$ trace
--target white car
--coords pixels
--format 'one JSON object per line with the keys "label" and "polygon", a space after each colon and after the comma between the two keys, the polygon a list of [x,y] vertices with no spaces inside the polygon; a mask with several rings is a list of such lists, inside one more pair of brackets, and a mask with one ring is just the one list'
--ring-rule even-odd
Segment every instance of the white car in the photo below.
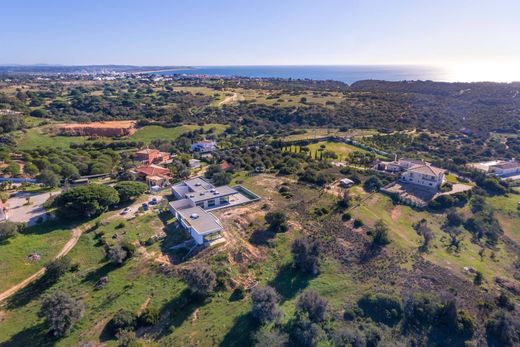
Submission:
{"label": "white car", "polygon": [[124,209],[123,209],[120,214],[123,215],[129,214],[128,213],[132,210],[128,207]]}

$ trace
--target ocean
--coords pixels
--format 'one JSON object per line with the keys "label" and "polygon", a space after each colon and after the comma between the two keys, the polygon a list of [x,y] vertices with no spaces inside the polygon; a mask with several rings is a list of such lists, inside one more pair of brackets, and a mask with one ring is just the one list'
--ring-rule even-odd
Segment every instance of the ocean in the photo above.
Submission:
{"label": "ocean", "polygon": [[416,80],[449,81],[448,72],[438,68],[423,66],[403,66],[393,65],[391,66],[201,66],[186,70],[178,70],[153,72],[157,74],[168,75],[180,74],[191,75],[204,75],[228,77],[234,76],[258,78],[282,78],[323,80],[332,80],[344,82],[350,84],[356,81],[369,79],[391,81]]}

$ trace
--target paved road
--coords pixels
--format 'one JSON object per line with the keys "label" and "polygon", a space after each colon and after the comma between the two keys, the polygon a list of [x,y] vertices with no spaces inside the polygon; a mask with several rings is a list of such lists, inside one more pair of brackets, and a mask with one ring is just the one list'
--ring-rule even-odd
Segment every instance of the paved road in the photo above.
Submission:
{"label": "paved road", "polygon": [[[35,224],[40,217],[47,218],[47,215],[43,205],[50,197],[59,194],[59,190],[54,192],[38,193],[18,192],[8,200],[6,204],[8,209],[7,213],[10,221],[17,222],[21,222],[26,223],[30,226]],[[27,205],[27,197],[31,203]]]}

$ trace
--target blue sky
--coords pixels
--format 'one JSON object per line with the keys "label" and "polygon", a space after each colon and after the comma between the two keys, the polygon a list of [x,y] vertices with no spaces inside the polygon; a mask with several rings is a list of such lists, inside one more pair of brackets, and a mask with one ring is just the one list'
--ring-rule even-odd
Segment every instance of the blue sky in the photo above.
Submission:
{"label": "blue sky", "polygon": [[516,0],[412,0],[213,0],[141,0],[73,0],[10,0],[2,2],[0,16],[0,64],[32,64],[36,63],[61,64],[207,65],[374,64],[458,64],[468,62],[520,61],[520,1]]}

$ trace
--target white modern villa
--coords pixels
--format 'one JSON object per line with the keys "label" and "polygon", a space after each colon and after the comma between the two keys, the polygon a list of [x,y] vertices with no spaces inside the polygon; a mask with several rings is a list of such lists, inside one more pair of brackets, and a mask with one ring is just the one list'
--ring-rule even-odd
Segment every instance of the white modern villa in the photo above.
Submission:
{"label": "white modern villa", "polygon": [[216,187],[202,177],[197,177],[172,186],[172,192],[175,200],[169,203],[169,208],[171,212],[175,217],[180,225],[188,232],[198,245],[211,242],[221,238],[221,232],[223,227],[219,219],[209,211],[243,204],[259,200],[258,196],[241,186],[232,187],[226,186]]}

